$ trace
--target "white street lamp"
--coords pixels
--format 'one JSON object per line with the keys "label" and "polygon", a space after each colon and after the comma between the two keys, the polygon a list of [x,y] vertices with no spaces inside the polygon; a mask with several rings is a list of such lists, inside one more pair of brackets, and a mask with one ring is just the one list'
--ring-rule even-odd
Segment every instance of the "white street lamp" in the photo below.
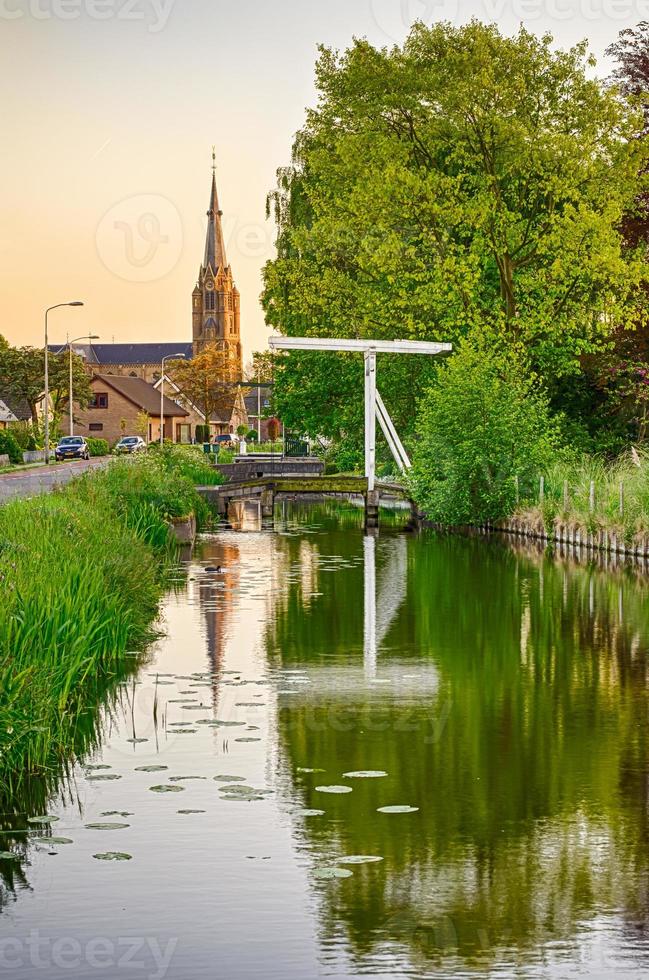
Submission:
{"label": "white street lamp", "polygon": [[160,446],[162,447],[164,443],[164,391],[165,369],[165,361],[172,359],[185,359],[185,353],[177,353],[164,356],[162,359],[162,367],[160,391],[161,392],[160,409]]}
{"label": "white street lamp", "polygon": [[50,465],[50,440],[49,417],[49,370],[48,347],[48,314],[53,310],[63,307],[81,307],[85,304],[79,300],[70,302],[57,304],[46,309],[45,314],[45,336],[44,359],[44,379],[45,395],[44,418],[44,436],[45,464]]}

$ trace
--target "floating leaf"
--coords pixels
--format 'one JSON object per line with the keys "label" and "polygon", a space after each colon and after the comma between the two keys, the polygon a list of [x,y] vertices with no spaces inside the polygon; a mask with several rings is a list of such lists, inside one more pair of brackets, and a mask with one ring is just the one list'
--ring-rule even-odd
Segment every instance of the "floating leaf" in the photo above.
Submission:
{"label": "floating leaf", "polygon": [[374,771],[371,770],[367,771],[357,771],[347,772],[343,774],[343,778],[378,778],[385,777],[389,774],[384,771]]}
{"label": "floating leaf", "polygon": [[145,738],[134,738],[136,737],[127,739],[127,742],[133,744],[140,744],[145,743],[149,741],[149,739]]}
{"label": "floating leaf", "polygon": [[104,817],[119,816],[125,818],[134,815],[133,813],[124,811],[108,811],[100,813],[100,816]]}
{"label": "floating leaf", "polygon": [[174,785],[158,785],[150,787],[150,791],[161,794],[166,793],[176,793],[184,791],[186,787]]}
{"label": "floating leaf", "polygon": [[103,861],[128,861],[132,859],[132,855],[122,852],[107,852],[93,855],[95,859]]}
{"label": "floating leaf", "polygon": [[36,837],[32,838],[32,842],[48,845],[65,845],[75,843],[72,839],[64,837],[53,837],[55,836],[47,838],[41,837]]}
{"label": "floating leaf", "polygon": [[228,783],[241,782],[245,782],[245,778],[240,776],[228,775],[218,775],[214,777],[214,781]]}
{"label": "floating leaf", "polygon": [[262,738],[256,737],[249,736],[251,737],[239,737],[235,739],[236,742],[241,743],[249,743],[260,742]]}
{"label": "floating leaf", "polygon": [[181,728],[174,731],[174,735],[196,734],[198,729],[192,728]]}
{"label": "floating leaf", "polygon": [[324,810],[314,809],[304,809],[298,812],[299,816],[307,817],[324,816],[325,812]]}
{"label": "floating leaf", "polygon": [[203,776],[173,776],[168,778],[171,783],[176,782],[181,782],[193,780],[203,780],[207,778]]}
{"label": "floating leaf", "polygon": [[146,772],[148,773],[161,771],[168,770],[169,767],[165,765],[145,765],[147,766],[136,767],[135,770],[137,772]]}
{"label": "floating leaf", "polygon": [[185,815],[202,814],[208,812],[204,810],[185,809],[176,811],[180,814]]}
{"label": "floating leaf", "polygon": [[324,879],[339,879],[351,877],[353,873],[349,869],[336,867],[324,867],[316,869],[313,873],[315,878]]}
{"label": "floating leaf", "polygon": [[345,865],[358,865],[381,862],[384,860],[382,856],[360,855],[354,855],[339,859],[339,863]]}
{"label": "floating leaf", "polygon": [[298,767],[296,771],[302,773],[319,773],[327,771],[320,768],[316,768]]}
{"label": "floating leaf", "polygon": [[202,704],[187,704],[183,706],[182,710],[193,711],[205,711],[207,706]]}
{"label": "floating leaf", "polygon": [[352,792],[352,788],[348,786],[339,786],[334,785],[330,786],[318,786],[314,788],[318,792],[333,794],[346,794]]}
{"label": "floating leaf", "polygon": [[388,814],[396,814],[417,812],[420,808],[406,805],[402,806],[387,806],[378,808],[377,812]]}
{"label": "floating leaf", "polygon": [[84,766],[85,770],[90,772],[93,771],[108,770],[112,768],[110,765],[102,764],[88,764]]}
{"label": "floating leaf", "polygon": [[131,825],[124,823],[91,823],[85,825],[85,829],[104,831],[126,829]]}
{"label": "floating leaf", "polygon": [[51,824],[59,821],[60,818],[57,816],[43,815],[44,816],[37,816],[28,818],[27,822],[31,824]]}
{"label": "floating leaf", "polygon": [[113,781],[121,779],[123,777],[121,775],[113,773],[103,773],[91,775],[86,777],[88,781]]}
{"label": "floating leaf", "polygon": [[20,855],[13,852],[7,851],[0,851],[0,860],[20,860]]}

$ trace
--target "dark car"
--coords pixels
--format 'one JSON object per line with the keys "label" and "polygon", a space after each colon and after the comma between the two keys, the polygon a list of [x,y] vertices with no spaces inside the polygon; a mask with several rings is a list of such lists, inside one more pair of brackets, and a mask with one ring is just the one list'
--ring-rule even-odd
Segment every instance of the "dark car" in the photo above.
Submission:
{"label": "dark car", "polygon": [[55,449],[55,460],[76,459],[90,460],[90,455],[89,447],[84,437],[69,436],[61,439]]}

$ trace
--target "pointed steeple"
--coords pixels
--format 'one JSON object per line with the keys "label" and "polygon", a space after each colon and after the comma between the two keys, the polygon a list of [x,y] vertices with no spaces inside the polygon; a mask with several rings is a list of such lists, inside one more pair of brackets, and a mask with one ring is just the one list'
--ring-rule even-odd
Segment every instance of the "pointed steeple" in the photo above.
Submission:
{"label": "pointed steeple", "polygon": [[212,184],[209,209],[207,213],[208,221],[204,260],[203,266],[206,270],[210,265],[215,274],[220,267],[227,268],[227,264],[221,219],[223,212],[220,210],[216,183],[216,165],[215,150],[213,149],[212,157],[213,161],[212,168]]}

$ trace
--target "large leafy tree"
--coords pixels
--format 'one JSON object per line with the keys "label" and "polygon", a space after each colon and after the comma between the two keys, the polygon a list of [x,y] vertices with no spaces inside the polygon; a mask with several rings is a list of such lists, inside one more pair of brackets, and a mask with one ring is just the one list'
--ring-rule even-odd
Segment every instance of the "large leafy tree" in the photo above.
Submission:
{"label": "large leafy tree", "polygon": [[224,350],[215,344],[208,346],[191,360],[170,362],[168,368],[169,376],[179,389],[181,394],[191,402],[207,420],[211,419],[230,408],[233,394],[236,388],[232,381],[236,367],[236,360],[229,350]]}
{"label": "large leafy tree", "polygon": [[[361,39],[342,55],[323,48],[316,70],[320,99],[294,143],[292,165],[279,173],[278,188],[270,198],[278,225],[278,257],[266,265],[263,301],[269,322],[286,333],[456,340],[486,326],[528,349],[533,366],[548,377],[577,372],[581,354],[599,349],[610,330],[629,316],[646,269],[637,251],[625,249],[619,221],[635,196],[647,149],[636,139],[639,114],[609,88],[586,74],[590,64],[584,44],[565,52],[553,50],[551,37],[536,38],[522,29],[514,38],[503,37],[496,28],[473,21],[464,27],[416,25],[403,47],[379,51]],[[324,434],[336,437],[360,411],[355,385],[340,391],[342,380],[323,359],[320,377],[321,400],[306,407],[288,360],[278,372],[278,407],[282,415],[322,414]],[[406,367],[387,362],[381,370],[391,409],[412,429],[417,398],[431,368],[414,358]],[[332,386],[345,417],[330,412]]]}
{"label": "large leafy tree", "polygon": [[[9,345],[0,343],[0,390],[27,404],[30,410],[34,427],[38,427],[39,421],[37,407],[43,396],[45,384],[44,375],[44,355],[42,350],[29,347],[14,348]],[[49,386],[52,410],[56,420],[67,410],[69,401],[69,355],[66,350],[58,354],[51,354],[49,358]],[[73,395],[75,403],[86,406],[92,396],[89,378],[81,358],[73,353]]]}

